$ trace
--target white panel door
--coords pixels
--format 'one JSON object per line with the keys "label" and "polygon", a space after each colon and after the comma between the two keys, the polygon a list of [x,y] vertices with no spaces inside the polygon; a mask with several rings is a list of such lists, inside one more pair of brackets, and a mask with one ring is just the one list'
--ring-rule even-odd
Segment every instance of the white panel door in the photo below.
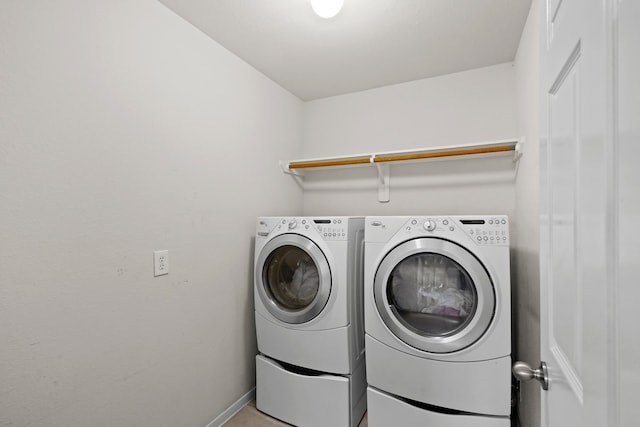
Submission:
{"label": "white panel door", "polygon": [[[640,346],[638,338],[640,288],[636,284],[640,275],[640,190],[640,84],[640,52],[637,42],[640,38],[640,6],[637,0],[546,0],[540,17],[541,31],[541,177],[541,355],[548,369],[548,390],[542,392],[542,426],[602,426],[613,427],[637,425],[640,415],[637,395],[640,388]],[[540,376],[542,371],[528,373]]]}
{"label": "white panel door", "polygon": [[581,213],[579,207],[580,181],[581,119],[580,96],[584,79],[584,71],[579,19],[581,15],[578,0],[548,1],[544,20],[543,53],[541,86],[544,91],[542,102],[544,128],[542,133],[541,158],[543,185],[541,189],[541,355],[549,369],[550,392],[542,395],[542,425],[583,425],[583,371],[582,348],[583,343],[582,300],[583,285],[580,275],[581,254],[579,248]]}

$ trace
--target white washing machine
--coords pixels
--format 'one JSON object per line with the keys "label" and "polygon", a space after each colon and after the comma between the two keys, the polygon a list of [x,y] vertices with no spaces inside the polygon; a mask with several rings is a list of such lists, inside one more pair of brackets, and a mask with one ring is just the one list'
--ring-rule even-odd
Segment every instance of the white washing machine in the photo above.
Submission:
{"label": "white washing machine", "polygon": [[365,322],[367,358],[368,402],[368,422],[370,427],[435,425],[453,427],[494,427],[510,425],[511,401],[511,321],[510,298],[509,226],[507,216],[367,217],[365,221]]}
{"label": "white washing machine", "polygon": [[356,426],[366,410],[366,387],[364,343],[363,296],[363,252],[364,218],[346,217],[264,217],[258,219],[255,244],[254,281],[255,318],[258,349],[259,353],[256,358],[256,405],[259,410],[288,423],[301,427],[328,426]]}

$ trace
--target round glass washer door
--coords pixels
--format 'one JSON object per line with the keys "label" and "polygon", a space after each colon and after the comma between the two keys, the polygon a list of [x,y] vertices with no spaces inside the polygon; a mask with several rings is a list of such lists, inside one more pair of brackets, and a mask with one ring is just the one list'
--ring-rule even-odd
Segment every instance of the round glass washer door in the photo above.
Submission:
{"label": "round glass washer door", "polygon": [[431,353],[449,353],[461,350],[473,344],[487,331],[493,318],[496,304],[494,288],[488,273],[477,258],[464,248],[449,241],[435,238],[418,238],[401,244],[388,253],[380,264],[374,279],[374,296],[377,309],[383,321],[394,335],[412,347]]}
{"label": "round glass washer door", "polygon": [[329,265],[322,251],[312,240],[297,234],[283,234],[269,241],[260,252],[255,271],[256,288],[263,304],[272,315],[283,322],[294,324],[304,323],[316,317],[324,308],[330,296],[331,288],[331,277]]}

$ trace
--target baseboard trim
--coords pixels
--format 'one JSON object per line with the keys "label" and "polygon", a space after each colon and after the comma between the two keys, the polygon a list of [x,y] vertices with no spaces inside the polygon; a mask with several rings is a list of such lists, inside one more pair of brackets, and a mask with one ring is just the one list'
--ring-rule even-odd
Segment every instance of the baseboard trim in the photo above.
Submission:
{"label": "baseboard trim", "polygon": [[249,403],[254,400],[256,395],[256,391],[255,386],[247,393],[240,398],[218,416],[205,427],[221,427],[225,423]]}

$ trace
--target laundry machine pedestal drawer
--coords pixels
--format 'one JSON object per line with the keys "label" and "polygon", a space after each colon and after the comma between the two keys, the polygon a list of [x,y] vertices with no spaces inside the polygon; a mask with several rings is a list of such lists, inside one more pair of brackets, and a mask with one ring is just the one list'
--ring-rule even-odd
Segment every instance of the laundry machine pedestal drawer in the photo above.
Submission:
{"label": "laundry machine pedestal drawer", "polygon": [[368,427],[387,427],[392,426],[415,427],[433,426],[444,427],[510,427],[510,421],[509,417],[498,417],[437,412],[425,408],[412,405],[404,401],[368,386],[367,390],[368,412]]}
{"label": "laundry machine pedestal drawer", "polygon": [[275,418],[300,427],[349,427],[357,425],[364,412],[366,398],[363,387],[359,401],[352,412],[351,407],[353,389],[350,377],[331,375],[332,374],[310,375],[295,373],[285,369],[277,362],[258,354],[256,358],[256,405],[257,409]]}

